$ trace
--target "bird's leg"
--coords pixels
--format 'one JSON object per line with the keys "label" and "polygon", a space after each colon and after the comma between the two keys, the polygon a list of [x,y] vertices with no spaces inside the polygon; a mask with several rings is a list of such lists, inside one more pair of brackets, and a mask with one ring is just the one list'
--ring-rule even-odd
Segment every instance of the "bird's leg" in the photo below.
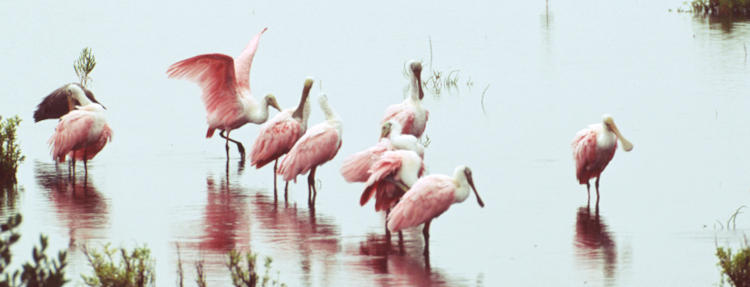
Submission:
{"label": "bird's leg", "polygon": [[224,135],[225,130],[221,130],[219,134],[220,136],[220,137],[224,138],[226,143],[225,144],[226,156],[228,160],[229,158],[229,141],[228,137]]}
{"label": "bird's leg", "polygon": [[600,176],[598,176],[595,182],[595,184],[597,195],[597,203],[599,199],[599,184]]}
{"label": "bird's leg", "polygon": [[587,188],[587,197],[589,201],[590,199],[590,184],[587,180],[586,184]]}
{"label": "bird's leg", "polygon": [[285,198],[285,202],[289,201],[288,200],[288,191],[289,181],[286,181],[285,186],[285,190],[284,188],[285,193],[284,194]]}
{"label": "bird's leg", "polygon": [[225,136],[220,133],[220,136],[224,137],[227,141],[226,145],[227,153],[228,155],[228,148],[229,150],[228,143],[230,141],[236,144],[238,148],[239,152],[241,156],[241,161],[244,161],[245,157],[245,149],[243,145],[238,141],[230,138],[229,135],[231,131],[227,131],[227,135]]}
{"label": "bird's leg", "polygon": [[85,177],[87,177],[87,152],[85,148],[84,150],[84,157],[83,157],[85,173]]}
{"label": "bird's leg", "polygon": [[425,223],[423,229],[423,234],[425,242],[425,245],[423,254],[426,256],[428,256],[429,252],[429,229],[431,221],[431,219],[426,222]]}
{"label": "bird's leg", "polygon": [[386,237],[389,243],[390,243],[391,234],[390,231],[387,226],[387,222],[388,216],[391,210],[392,209],[388,208],[387,207],[386,212],[385,229]]}
{"label": "bird's leg", "polygon": [[315,179],[315,174],[317,167],[314,167],[311,169],[312,179],[311,183],[312,187],[313,195],[312,200],[312,204],[315,205],[317,196],[317,189],[315,185],[316,184]]}
{"label": "bird's leg", "polygon": [[274,194],[276,197],[277,189],[277,184],[276,177],[278,161],[278,157],[275,161],[274,165],[273,174]]}
{"label": "bird's leg", "polygon": [[307,180],[308,186],[308,204],[309,206],[312,205],[312,189],[314,185],[314,167],[310,172],[308,176],[308,182]]}

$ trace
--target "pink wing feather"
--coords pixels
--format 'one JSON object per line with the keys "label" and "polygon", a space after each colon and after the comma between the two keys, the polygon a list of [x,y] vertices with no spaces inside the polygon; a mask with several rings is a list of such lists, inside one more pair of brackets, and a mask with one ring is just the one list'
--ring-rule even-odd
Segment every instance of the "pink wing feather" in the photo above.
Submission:
{"label": "pink wing feather", "polygon": [[74,110],[62,117],[57,126],[55,132],[50,139],[49,142],[52,148],[52,153],[53,159],[56,159],[61,162],[65,161],[66,154],[81,147],[88,137],[89,131],[94,122],[94,118],[87,116],[88,112],[78,110]]}
{"label": "pink wing feather", "polygon": [[70,156],[77,160],[90,160],[94,158],[104,147],[108,142],[111,142],[113,133],[110,127],[105,123],[101,132],[97,138],[96,142],[90,144],[84,148],[75,150],[71,152]]}
{"label": "pink wing feather", "polygon": [[262,126],[259,134],[252,148],[251,155],[251,165],[260,168],[291,150],[295,143],[302,135],[302,129],[300,123],[292,118],[289,112],[283,112],[278,114],[270,121]]}
{"label": "pink wing feather", "polygon": [[[392,119],[396,120],[402,127],[402,134],[409,134],[413,135],[418,138],[423,134],[425,127],[424,125],[419,127],[415,125],[415,120],[416,116],[415,112],[412,107],[404,103],[400,103],[389,106],[386,110],[385,115],[381,123],[382,124]],[[425,124],[429,118],[429,112],[425,109]]]}
{"label": "pink wing feather", "polygon": [[[240,105],[236,82],[233,59],[229,56],[222,54],[205,54],[186,59],[178,62],[170,66],[167,72],[169,78],[181,78],[190,80],[198,83],[201,87],[203,92],[202,99],[210,118],[217,116],[219,117],[219,122],[231,122],[236,118]],[[212,137],[214,127],[210,127],[206,137]]]}
{"label": "pink wing feather", "polygon": [[347,182],[366,182],[370,176],[369,170],[382,154],[391,149],[390,139],[382,138],[376,145],[347,157],[344,161],[340,170],[341,174]]}
{"label": "pink wing feather", "polygon": [[591,178],[599,176],[609,162],[613,158],[617,145],[616,141],[612,150],[598,150],[597,145],[597,133],[602,129],[601,124],[596,124],[580,131],[576,135],[571,145],[573,150],[573,156],[576,162],[576,176],[580,184],[585,184]]}
{"label": "pink wing feather", "polygon": [[403,192],[397,192],[398,188],[391,183],[383,180],[387,177],[391,176],[398,172],[402,165],[402,158],[399,151],[387,151],[371,167],[369,171],[370,176],[365,184],[365,189],[360,199],[360,205],[365,205],[374,194],[377,194],[376,201],[376,212],[386,207],[391,207],[390,202],[395,202],[400,198]]}
{"label": "pink wing feather", "polygon": [[419,179],[401,199],[399,203],[395,206],[389,215],[388,220],[388,229],[394,232],[406,228],[416,226],[425,222],[438,216],[447,210],[455,200],[454,192],[456,188],[453,182],[453,178],[445,175],[429,175]]}
{"label": "pink wing feather", "polygon": [[283,175],[285,181],[296,179],[297,175],[307,173],[311,168],[322,164],[332,159],[338,151],[342,142],[337,130],[327,122],[323,122],[312,127],[299,139],[283,160],[277,173]]}
{"label": "pink wing feather", "polygon": [[254,36],[238,58],[235,67],[235,74],[237,77],[237,83],[239,87],[250,91],[249,81],[251,65],[255,54],[257,50],[261,35],[268,29],[267,27],[262,29],[259,33]]}

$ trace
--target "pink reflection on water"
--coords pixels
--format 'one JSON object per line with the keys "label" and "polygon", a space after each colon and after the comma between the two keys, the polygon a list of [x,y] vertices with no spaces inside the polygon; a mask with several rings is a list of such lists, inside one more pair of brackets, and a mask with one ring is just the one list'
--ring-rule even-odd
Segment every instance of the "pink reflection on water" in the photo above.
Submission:
{"label": "pink reflection on water", "polygon": [[598,203],[593,214],[589,205],[583,206],[578,209],[576,217],[575,238],[576,255],[579,259],[583,260],[585,265],[590,269],[595,270],[601,269],[606,282],[613,283],[615,278],[618,260],[616,243],[599,213]]}
{"label": "pink reflection on water", "polygon": [[37,183],[47,195],[55,210],[56,218],[61,221],[67,227],[70,239],[69,248],[75,250],[79,242],[85,244],[89,239],[104,238],[103,230],[109,223],[109,208],[106,199],[100,194],[92,180],[80,172],[74,176],[68,173],[67,164],[58,164],[35,162],[34,172]]}

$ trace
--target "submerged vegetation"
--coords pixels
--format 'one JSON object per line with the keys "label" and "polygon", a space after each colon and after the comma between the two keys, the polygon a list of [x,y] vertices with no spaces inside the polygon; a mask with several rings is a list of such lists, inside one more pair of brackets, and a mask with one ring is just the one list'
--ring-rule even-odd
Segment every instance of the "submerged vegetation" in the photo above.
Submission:
{"label": "submerged vegetation", "polygon": [[0,115],[0,186],[5,187],[12,185],[16,183],[16,173],[18,166],[25,158],[21,153],[20,148],[17,143],[16,132],[21,120],[18,116],[4,119]]}
{"label": "submerged vegetation", "polygon": [[5,223],[0,225],[0,286],[4,287],[15,286],[46,286],[53,287],[62,286],[68,281],[65,277],[64,270],[67,265],[67,251],[59,251],[57,259],[48,257],[45,253],[48,246],[48,240],[46,236],[40,235],[40,247],[34,247],[32,251],[32,261],[24,263],[21,270],[10,271],[9,269],[12,259],[12,255],[10,251],[12,245],[18,242],[21,236],[15,229],[20,226],[22,219],[22,215],[18,214],[8,218]]}
{"label": "submerged vegetation", "polygon": [[89,74],[91,73],[96,65],[96,60],[90,48],[87,47],[82,49],[80,56],[75,60],[74,65],[74,69],[79,79],[81,85],[85,87],[90,80]]}

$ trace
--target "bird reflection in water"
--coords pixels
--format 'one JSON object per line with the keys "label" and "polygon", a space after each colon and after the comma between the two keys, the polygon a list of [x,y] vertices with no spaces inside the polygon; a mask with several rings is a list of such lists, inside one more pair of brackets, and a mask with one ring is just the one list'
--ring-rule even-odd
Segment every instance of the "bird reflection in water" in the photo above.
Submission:
{"label": "bird reflection in water", "polygon": [[300,263],[295,265],[301,267],[303,286],[317,285],[312,282],[315,277],[322,276],[321,281],[326,283],[328,274],[336,274],[338,255],[341,249],[339,226],[335,225],[332,217],[316,213],[314,208],[301,208],[294,204],[288,204],[283,207],[278,206],[273,198],[263,193],[259,192],[253,195],[251,205],[253,222],[259,225],[257,232],[267,234],[263,237],[269,238],[273,251],[252,250],[264,255],[274,252],[290,252],[294,254],[281,254],[280,257],[297,257]]}
{"label": "bird reflection in water", "polygon": [[576,255],[588,265],[591,265],[592,269],[602,268],[605,277],[605,281],[610,282],[614,281],[617,262],[617,249],[616,244],[608,230],[608,227],[600,216],[598,203],[592,215],[589,204],[579,208],[577,212],[575,235],[575,239]]}
{"label": "bird reflection in water", "polygon": [[[216,181],[213,176],[207,176],[206,181],[206,203],[204,213],[204,224],[203,222],[204,233],[202,236],[199,248],[217,251],[226,254],[231,250],[237,248],[238,241],[246,247],[250,240],[248,211],[247,206],[247,191],[236,181],[230,181],[229,176],[229,163],[227,162],[226,172],[222,180]],[[242,174],[244,164],[241,160],[238,169],[238,175]]]}
{"label": "bird reflection in water", "polygon": [[102,238],[109,221],[109,208],[105,199],[98,191],[93,182],[86,175],[69,176],[66,168],[61,168],[61,165],[40,162],[36,161],[34,169],[35,177],[38,186],[47,193],[49,200],[55,209],[54,211],[57,218],[62,221],[69,230],[70,243],[69,248],[74,250],[79,242],[84,244],[90,239]]}
{"label": "bird reflection in water", "polygon": [[[421,246],[415,246],[405,253],[403,243],[397,246],[393,244],[385,237],[381,234],[373,233],[369,233],[364,241],[359,242],[358,253],[360,260],[356,263],[372,270],[375,275],[387,274],[389,276],[380,276],[376,280],[378,285],[388,286],[394,283],[394,279],[398,281],[398,285],[409,286],[440,286],[453,281],[437,270],[433,270],[430,265],[429,258],[429,253],[424,256]],[[412,237],[420,238],[421,233],[417,232]],[[420,240],[415,240],[416,245],[421,245],[416,242]]]}

